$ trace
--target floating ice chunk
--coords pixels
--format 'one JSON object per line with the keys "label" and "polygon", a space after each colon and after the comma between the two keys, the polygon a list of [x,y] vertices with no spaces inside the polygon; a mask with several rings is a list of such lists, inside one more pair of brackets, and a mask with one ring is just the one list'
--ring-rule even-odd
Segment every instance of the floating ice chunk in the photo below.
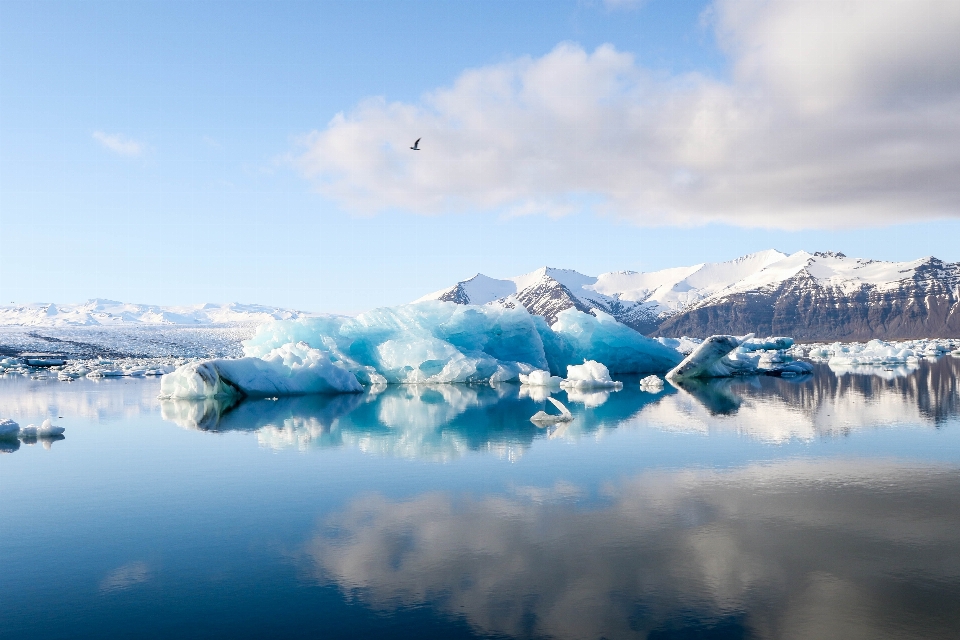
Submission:
{"label": "floating ice chunk", "polygon": [[558,376],[551,376],[549,371],[539,370],[535,370],[528,374],[521,374],[519,377],[522,385],[546,387],[559,387],[563,379]]}
{"label": "floating ice chunk", "polygon": [[678,380],[690,378],[716,378],[764,373],[770,375],[797,375],[812,372],[812,365],[804,362],[794,361],[782,351],[794,344],[791,338],[776,338],[754,339],[752,334],[741,338],[727,335],[712,336],[706,340],[678,366],[667,374],[667,380]]}
{"label": "floating ice chunk", "polygon": [[287,344],[270,351],[262,358],[249,357],[235,360],[222,359],[188,364],[161,378],[161,398],[208,398],[234,395],[254,397],[266,397],[326,393],[354,393],[362,391],[362,387],[353,374],[332,361],[329,352],[314,349],[302,343]]}
{"label": "floating ice chunk", "polygon": [[93,379],[100,378],[123,377],[125,373],[121,370],[117,369],[96,369],[86,374],[86,377]]}
{"label": "floating ice chunk", "polygon": [[551,397],[545,398],[552,403],[561,412],[559,415],[549,414],[541,410],[531,417],[531,421],[538,424],[553,424],[561,422],[568,422],[573,420],[573,414],[558,400]]}
{"label": "floating ice chunk", "polygon": [[568,365],[567,370],[567,379],[561,382],[561,387],[576,389],[591,389],[604,388],[619,389],[623,386],[621,382],[615,381],[611,378],[608,368],[602,363],[586,359],[582,365]]}
{"label": "floating ice chunk", "polygon": [[63,427],[53,425],[50,418],[44,420],[40,427],[36,428],[36,436],[40,438],[48,438],[62,435],[65,430]]}
{"label": "floating ice chunk", "polygon": [[653,393],[657,393],[664,389],[664,381],[659,376],[651,375],[640,380],[640,388],[644,391]]}
{"label": "floating ice chunk", "polygon": [[25,439],[33,439],[38,437],[38,427],[33,424],[28,425],[28,426],[20,428],[19,433],[19,437]]}
{"label": "floating ice chunk", "polygon": [[779,350],[785,350],[791,348],[795,341],[789,337],[779,337],[755,338],[751,336],[744,337],[740,346],[742,351]]}
{"label": "floating ice chunk", "polygon": [[741,340],[735,336],[725,335],[716,335],[708,338],[702,343],[676,367],[667,373],[666,377],[668,380],[690,378],[724,377],[732,375],[732,368],[724,362],[723,358],[734,351],[741,344]]}
{"label": "floating ice chunk", "polygon": [[10,419],[0,420],[0,439],[8,439],[15,438],[19,435],[20,427],[18,423]]}

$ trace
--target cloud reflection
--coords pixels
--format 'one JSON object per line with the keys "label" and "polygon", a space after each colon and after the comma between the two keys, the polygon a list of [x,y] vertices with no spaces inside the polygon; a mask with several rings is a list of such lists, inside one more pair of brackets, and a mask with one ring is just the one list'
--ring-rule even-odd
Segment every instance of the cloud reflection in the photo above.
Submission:
{"label": "cloud reflection", "polygon": [[299,561],[312,582],[333,583],[378,611],[427,604],[464,619],[480,633],[563,638],[645,637],[655,632],[703,631],[725,625],[738,628],[742,636],[775,638],[950,637],[960,621],[960,563],[955,561],[960,542],[960,474],[953,468],[897,466],[891,462],[791,462],[727,471],[647,472],[608,489],[605,503],[591,508],[561,498],[582,494],[571,486],[478,499],[435,492],[397,503],[380,496],[364,496],[322,522],[319,532],[303,546]]}

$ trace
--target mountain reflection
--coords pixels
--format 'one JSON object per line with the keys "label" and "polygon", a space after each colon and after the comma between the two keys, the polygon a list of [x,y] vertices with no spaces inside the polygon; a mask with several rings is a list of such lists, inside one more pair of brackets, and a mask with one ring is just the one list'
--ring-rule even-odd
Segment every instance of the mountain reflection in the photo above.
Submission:
{"label": "mountain reflection", "polygon": [[[511,459],[519,456],[538,437],[576,438],[607,429],[651,427],[671,431],[712,433],[733,432],[763,441],[778,442],[836,436],[862,429],[895,426],[937,425],[960,414],[960,359],[948,357],[935,361],[924,361],[909,376],[889,378],[851,374],[837,375],[825,365],[818,365],[814,374],[797,378],[755,377],[685,381],[656,394],[640,391],[637,380],[627,380],[623,391],[590,393],[501,385],[406,385],[373,387],[363,394],[237,401],[206,401],[162,400],[161,416],[186,428],[207,431],[255,431],[261,445],[274,448],[353,446],[375,454],[441,460],[455,459],[469,451],[487,451]],[[569,405],[575,417],[571,423],[543,429],[528,420],[545,406],[545,399],[551,393]]]}
{"label": "mountain reflection", "polygon": [[647,472],[609,488],[600,506],[579,505],[577,488],[564,484],[545,489],[520,488],[515,494],[480,498],[432,492],[403,502],[365,495],[322,521],[316,535],[304,544],[298,557],[306,580],[333,584],[376,610],[428,605],[465,620],[480,633],[524,637],[588,638],[607,637],[711,637],[726,629],[722,637],[819,638],[952,637],[960,618],[960,474],[953,468],[896,466],[890,462],[790,462],[726,471]]}

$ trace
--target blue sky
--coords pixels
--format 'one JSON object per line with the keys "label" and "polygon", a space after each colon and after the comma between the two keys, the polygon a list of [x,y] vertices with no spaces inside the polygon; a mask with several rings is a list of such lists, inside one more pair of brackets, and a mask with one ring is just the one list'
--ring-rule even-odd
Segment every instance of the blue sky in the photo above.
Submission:
{"label": "blue sky", "polygon": [[[752,0],[611,2],[484,1],[480,2],[2,2],[0,15],[0,302],[73,301],[96,297],[165,304],[232,300],[344,313],[408,301],[480,271],[496,277],[520,274],[546,264],[584,271],[645,270],[727,259],[767,248],[845,251],[848,255],[903,260],[929,255],[958,261],[955,133],[949,114],[957,93],[953,48],[928,25],[955,25],[934,7],[904,28],[926,37],[890,39],[888,31],[904,17],[854,23],[859,39],[846,46],[854,29],[832,14],[773,12]],[[830,26],[830,58],[820,67],[778,44],[797,34],[814,46],[820,25]],[[893,71],[874,41],[886,43],[905,62]],[[424,150],[414,157],[405,147],[422,135]],[[837,75],[845,55],[852,75]]]}

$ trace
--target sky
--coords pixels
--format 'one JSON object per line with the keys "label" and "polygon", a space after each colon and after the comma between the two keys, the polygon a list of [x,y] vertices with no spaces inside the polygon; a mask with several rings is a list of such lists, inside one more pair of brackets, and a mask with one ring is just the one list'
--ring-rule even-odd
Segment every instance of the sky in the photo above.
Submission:
{"label": "sky", "polygon": [[101,298],[167,305],[238,301],[344,314],[406,302],[476,274],[507,278],[547,265],[593,274],[618,270],[644,271],[722,260],[774,247],[784,252],[830,250],[872,259],[909,260],[929,255],[960,261],[960,4],[954,0],[562,0],[245,2],[0,0],[0,304]]}

